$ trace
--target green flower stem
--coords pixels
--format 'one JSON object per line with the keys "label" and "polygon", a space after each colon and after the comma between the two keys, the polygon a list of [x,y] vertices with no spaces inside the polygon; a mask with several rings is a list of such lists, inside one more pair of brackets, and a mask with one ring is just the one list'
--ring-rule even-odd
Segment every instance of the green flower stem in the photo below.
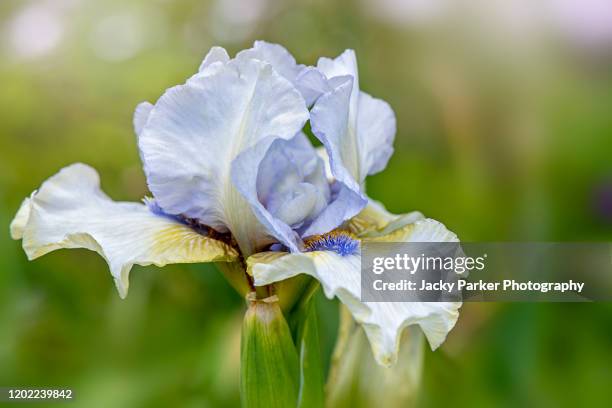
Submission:
{"label": "green flower stem", "polygon": [[310,276],[302,274],[274,284],[275,292],[279,297],[279,304],[285,315],[289,315],[296,305],[303,297],[303,295],[310,285],[313,280]]}
{"label": "green flower stem", "polygon": [[314,295],[320,287],[320,283],[315,279],[308,277],[309,281],[307,282],[299,299],[291,310],[293,314],[294,313],[302,309],[308,308]]}
{"label": "green flower stem", "polygon": [[298,306],[291,316],[291,321],[295,329],[295,342],[299,357],[300,379],[300,383],[298,403],[298,408],[323,408],[325,400],[324,391],[324,376],[321,357],[316,309],[312,296],[318,288],[318,284],[316,285],[311,284],[308,288]]}
{"label": "green flower stem", "polygon": [[243,266],[238,262],[217,262],[215,264],[222,273],[226,279],[230,284],[241,296],[245,297],[252,290],[251,288]]}

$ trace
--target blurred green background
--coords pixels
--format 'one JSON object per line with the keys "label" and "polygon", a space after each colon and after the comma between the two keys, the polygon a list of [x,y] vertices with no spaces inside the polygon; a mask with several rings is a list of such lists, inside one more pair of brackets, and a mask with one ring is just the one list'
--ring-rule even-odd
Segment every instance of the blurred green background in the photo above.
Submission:
{"label": "blurred green background", "polygon": [[[0,386],[71,387],[79,407],[210,407],[238,405],[239,330],[244,304],[212,266],[134,267],[129,298],[120,301],[102,258],[85,250],[59,251],[29,263],[18,243],[9,239],[8,226],[22,199],[63,166],[80,160],[99,170],[105,191],[116,200],[138,201],[147,193],[131,123],[133,108],[143,100],[155,101],[163,91],[192,75],[210,46],[222,45],[232,52],[249,47],[255,38],[281,43],[302,63],[314,64],[319,56],[335,56],[348,47],[357,51],[362,89],[391,103],[398,120],[396,151],[386,171],[368,179],[368,193],[395,212],[420,211],[443,222],[464,241],[610,241],[612,237],[612,4],[607,0],[383,0],[290,2],[277,0],[224,1],[168,0],[1,0],[0,7],[0,232],[0,361]],[[612,402],[612,308],[610,304],[471,304],[463,306],[460,319],[440,351],[427,351],[421,406],[609,406]],[[337,304],[320,298],[319,302],[324,350],[328,357],[336,335]]]}

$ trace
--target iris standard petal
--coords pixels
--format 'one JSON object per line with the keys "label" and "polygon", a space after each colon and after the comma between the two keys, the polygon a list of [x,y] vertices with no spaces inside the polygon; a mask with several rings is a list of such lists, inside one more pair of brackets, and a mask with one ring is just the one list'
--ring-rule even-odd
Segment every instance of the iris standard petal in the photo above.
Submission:
{"label": "iris standard petal", "polygon": [[396,131],[396,120],[394,112],[388,103],[380,99],[375,98],[364,92],[360,92],[358,100],[358,111],[356,119],[356,128],[355,132],[357,136],[360,161],[360,179],[364,180],[367,175],[372,175],[384,170],[389,160],[393,153],[393,143]]}
{"label": "iris standard petal", "polygon": [[299,132],[308,118],[308,112],[302,97],[292,84],[274,70],[270,64],[258,60],[242,58],[232,60],[226,63],[218,62],[214,72],[207,75],[197,74],[184,85],[171,88],[157,101],[139,138],[139,144],[149,187],[162,209],[169,214],[184,214],[222,232],[231,231],[244,254],[248,255],[269,240],[270,233],[256,218],[247,202],[234,187],[231,181],[231,163],[244,150],[259,145],[256,155],[252,156],[253,164],[249,171],[254,171],[271,143],[277,138],[289,139]]}
{"label": "iris standard petal", "polygon": [[[232,163],[231,170],[232,181],[236,189],[242,196],[241,198],[249,205],[253,215],[259,223],[263,226],[270,236],[274,237],[293,252],[299,251],[299,236],[283,221],[275,217],[265,206],[259,199],[257,191],[257,175],[259,166],[270,147],[276,141],[272,140],[264,140],[240,154]],[[260,239],[263,244],[272,242],[264,242]]]}
{"label": "iris standard petal", "polygon": [[[392,365],[396,360],[400,336],[403,328],[413,324],[419,325],[425,334],[432,349],[438,348],[457,321],[460,303],[428,302],[364,302],[360,300],[361,284],[360,255],[344,255],[331,251],[317,251],[298,254],[286,254],[270,252],[253,255],[247,261],[249,272],[253,275],[256,285],[264,285],[283,280],[302,273],[310,275],[317,279],[321,284],[325,293],[328,298],[337,297],[348,307],[356,321],[362,325],[368,337],[376,360],[382,365]],[[457,237],[436,220],[424,219],[400,228],[398,235],[391,237],[395,243],[400,239],[406,242],[432,242],[457,241]]]}
{"label": "iris standard petal", "polygon": [[[366,197],[367,201],[367,205],[360,207],[363,209],[357,215],[350,219],[347,224],[349,231],[359,237],[368,236],[383,235],[392,230],[425,218],[422,213],[415,211],[409,213],[398,215],[388,212],[381,202]],[[331,184],[335,179],[331,171],[329,156],[325,148],[320,147],[316,149],[317,154],[324,163],[325,172],[327,179]]]}
{"label": "iris standard petal", "polygon": [[209,74],[214,72],[215,68],[210,68],[214,64],[218,64],[219,66],[229,62],[230,58],[226,50],[222,47],[214,46],[210,50],[204,59],[199,68],[199,72],[205,74]]}
{"label": "iris standard petal", "polygon": [[[301,244],[300,236],[306,237],[331,231],[358,213],[366,203],[361,196],[337,183],[331,186],[326,177],[323,162],[304,134],[300,133],[290,140],[277,139],[270,145],[262,160],[258,159],[261,155],[260,148],[265,149],[266,145],[261,146],[257,145],[241,154],[232,164],[232,179],[236,187],[251,205],[260,222],[265,225],[272,235],[293,252],[299,251]],[[258,171],[251,170],[258,165]]]}
{"label": "iris standard petal", "polygon": [[354,191],[360,191],[360,182],[355,175],[359,173],[359,162],[357,140],[349,130],[350,123],[349,118],[350,109],[349,109],[353,78],[345,76],[346,80],[332,91],[321,96],[315,104],[311,112],[311,129],[323,144],[329,156],[331,171],[336,180],[346,185]]}
{"label": "iris standard petal", "polygon": [[[265,225],[269,232],[293,252],[298,252],[302,242],[295,231],[310,224],[328,203],[331,197],[330,189],[324,174],[323,163],[304,134],[300,133],[289,140],[276,139],[269,145],[260,143],[242,153],[232,164],[232,179],[236,187],[252,207],[260,222]],[[339,220],[331,229],[336,227],[344,220]]]}
{"label": "iris standard petal", "polygon": [[136,107],[133,118],[133,124],[134,130],[137,136],[141,133],[142,129],[144,128],[148,121],[149,116],[154,106],[150,103],[145,101],[141,103]]}
{"label": "iris standard petal", "polygon": [[309,107],[323,94],[332,90],[330,83],[320,71],[314,67],[306,67],[301,70],[295,80],[296,86],[303,96],[306,102]]}
{"label": "iris standard petal", "polygon": [[274,70],[291,82],[294,83],[298,75],[305,67],[302,65],[297,63],[294,57],[283,46],[263,41],[255,41],[252,48],[240,51],[236,56],[236,59],[255,59],[266,62],[272,65]]}
{"label": "iris standard petal", "polygon": [[307,227],[301,231],[301,236],[307,237],[326,233],[338,227],[345,221],[350,219],[359,213],[363,209],[367,202],[362,195],[349,188],[345,185],[336,181],[332,186],[332,196],[329,203]]}
{"label": "iris standard petal", "polygon": [[[359,79],[357,61],[354,50],[348,49],[334,59],[323,57],[319,58],[317,65],[317,68],[330,82],[335,78],[346,76],[353,78],[349,101],[349,111],[350,113],[349,122],[354,124],[358,111],[358,102],[360,89],[359,86]],[[340,84],[334,84],[332,89],[338,86]]]}
{"label": "iris standard petal", "polygon": [[[326,76],[332,89],[320,97],[314,105],[311,121],[313,132],[323,143],[328,151],[332,162],[332,171],[337,178],[346,178],[338,168],[343,166],[357,184],[361,185],[367,176],[378,172],[384,169],[393,151],[392,145],[396,129],[395,115],[388,104],[365,93],[360,91],[357,64],[354,51],[348,50],[335,59],[321,58],[316,68]],[[344,78],[348,76],[353,79],[349,85]]]}
{"label": "iris standard petal", "polygon": [[209,238],[170,218],[153,214],[144,204],[112,201],[100,188],[99,177],[94,169],[86,165],[77,163],[66,167],[43,183],[39,190],[35,191],[30,198],[24,201],[11,226],[13,238],[23,240],[23,247],[30,260],[60,248],[85,248],[98,252],[107,262],[121,297],[125,297],[129,287],[128,277],[133,264],[162,266],[173,263],[220,262],[236,260],[237,252],[222,242]]}
{"label": "iris standard petal", "polygon": [[252,48],[239,52],[236,56],[237,59],[255,59],[266,62],[271,64],[276,71],[292,83],[299,90],[308,106],[311,106],[322,93],[330,90],[328,82],[322,74],[313,67],[308,67],[297,63],[294,57],[282,46],[278,44],[269,43],[265,41],[255,41]]}
{"label": "iris standard petal", "polygon": [[264,203],[274,199],[274,195],[289,190],[293,186],[302,182],[307,182],[317,187],[327,202],[330,197],[329,185],[323,174],[323,162],[317,155],[306,135],[301,132],[289,140],[276,140],[267,151],[257,170],[257,192],[259,200]]}

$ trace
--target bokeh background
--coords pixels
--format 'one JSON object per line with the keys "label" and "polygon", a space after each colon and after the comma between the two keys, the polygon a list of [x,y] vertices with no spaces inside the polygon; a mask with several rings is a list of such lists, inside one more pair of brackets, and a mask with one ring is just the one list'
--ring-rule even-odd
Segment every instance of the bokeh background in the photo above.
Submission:
{"label": "bokeh background", "polygon": [[[130,121],[134,107],[143,100],[155,101],[166,88],[182,82],[195,71],[210,45],[222,45],[232,52],[249,47],[254,38],[283,43],[301,63],[314,64],[319,56],[335,56],[348,47],[357,51],[362,89],[391,103],[398,117],[397,149],[386,171],[369,179],[367,191],[397,213],[417,209],[445,223],[465,241],[610,241],[612,237],[612,3],[608,0],[407,0],[311,1],[251,0],[1,0],[0,5],[0,349],[0,386],[53,386],[74,388],[78,407],[196,407],[238,405],[239,328],[244,304],[214,268],[203,265],[134,268],[129,298],[120,301],[102,258],[84,250],[58,251],[29,264],[18,243],[9,239],[8,226],[22,199],[63,166],[81,160],[99,170],[105,191],[114,199],[136,201],[147,193]],[[612,402],[612,308],[610,304],[473,304],[464,305],[459,322],[440,351],[426,352],[421,406],[609,406]],[[320,297],[319,303],[324,352],[328,357],[336,337],[337,305]]]}

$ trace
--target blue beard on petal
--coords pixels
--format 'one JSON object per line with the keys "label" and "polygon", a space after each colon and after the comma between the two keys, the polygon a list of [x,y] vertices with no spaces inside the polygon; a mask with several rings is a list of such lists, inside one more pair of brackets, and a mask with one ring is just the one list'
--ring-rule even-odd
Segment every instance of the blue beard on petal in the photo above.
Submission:
{"label": "blue beard on petal", "polygon": [[304,242],[306,252],[321,251],[332,251],[342,256],[355,255],[359,253],[359,240],[355,238],[352,234],[346,231],[336,230],[329,233],[306,238]]}

